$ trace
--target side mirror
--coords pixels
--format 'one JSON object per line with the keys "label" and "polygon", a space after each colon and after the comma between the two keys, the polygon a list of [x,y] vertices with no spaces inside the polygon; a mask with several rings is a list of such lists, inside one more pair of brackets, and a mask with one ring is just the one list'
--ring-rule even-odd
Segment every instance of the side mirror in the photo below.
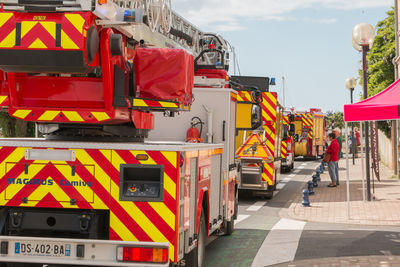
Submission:
{"label": "side mirror", "polygon": [[255,104],[254,103],[252,107],[251,120],[251,126],[253,130],[257,129],[257,128],[261,127],[262,123],[262,110],[260,105]]}
{"label": "side mirror", "polygon": [[288,133],[289,131],[289,136],[294,136],[295,134],[295,125],[294,124],[290,124],[289,126],[289,130]]}

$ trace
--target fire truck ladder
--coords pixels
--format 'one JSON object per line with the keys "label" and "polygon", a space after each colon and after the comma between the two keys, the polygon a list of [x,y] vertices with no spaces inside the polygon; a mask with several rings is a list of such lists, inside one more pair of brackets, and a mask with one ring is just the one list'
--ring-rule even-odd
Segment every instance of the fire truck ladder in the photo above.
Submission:
{"label": "fire truck ladder", "polygon": [[[195,26],[171,9],[171,0],[48,0],[0,0],[2,10],[9,11],[45,13],[68,12],[92,12],[96,17],[96,24],[101,28],[112,28],[126,36],[128,46],[134,46],[154,48],[173,48],[184,49],[193,55],[195,59],[195,69],[223,69],[228,70],[229,62],[229,43],[219,35],[211,33],[202,32]],[[115,127],[111,125],[88,125],[84,126],[67,124],[63,125],[56,123],[52,124],[42,125],[43,132],[49,134],[57,132],[71,136],[98,136],[106,127],[110,137],[130,135],[130,127]],[[182,108],[174,109],[167,106],[137,106],[133,105],[132,109],[137,109],[146,112],[150,111],[167,112],[171,113],[182,110]],[[141,134],[134,131],[131,135],[145,136],[145,133]],[[59,127],[63,127],[63,131],[55,130]],[[82,78],[87,74],[82,73]]]}
{"label": "fire truck ladder", "polygon": [[[85,0],[57,0],[53,1],[31,0],[0,0],[4,10],[24,12],[69,12],[90,11],[99,17],[97,24],[103,27],[110,27],[116,29],[125,35],[143,46],[158,47],[168,47],[183,48],[190,52],[196,57],[201,56],[202,60],[197,63],[201,65],[211,66],[216,64],[229,66],[228,42],[218,35],[203,32],[171,9],[171,0],[112,0],[104,4],[100,4],[99,1]],[[124,13],[127,11],[133,12],[135,19],[132,21],[124,21]],[[215,54],[215,50],[222,51]],[[206,53],[202,53],[206,50],[211,50]]]}

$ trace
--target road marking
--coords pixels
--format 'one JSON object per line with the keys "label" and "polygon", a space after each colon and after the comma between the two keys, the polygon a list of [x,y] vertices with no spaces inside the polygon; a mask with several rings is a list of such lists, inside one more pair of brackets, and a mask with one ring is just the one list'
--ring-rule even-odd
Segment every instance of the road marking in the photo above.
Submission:
{"label": "road marking", "polygon": [[289,175],[287,176],[292,178],[296,176],[296,174],[290,174],[292,175]]}
{"label": "road marking", "polygon": [[307,222],[297,221],[283,218],[277,223],[276,223],[267,236],[264,241],[252,263],[252,267],[259,267],[293,261],[295,257],[299,243],[300,238],[303,230]]}
{"label": "road marking", "polygon": [[380,252],[384,255],[387,256],[392,256],[392,252],[390,251],[381,250]]}
{"label": "road marking", "polygon": [[300,166],[295,169],[304,169],[306,167],[304,166]]}
{"label": "road marking", "polygon": [[302,163],[301,166],[305,166],[309,164],[307,163]]}
{"label": "road marking", "polygon": [[235,224],[237,224],[246,219],[251,216],[249,215],[245,215],[241,214],[239,215],[238,216],[236,220],[235,219]]}
{"label": "road marking", "polygon": [[282,183],[287,183],[292,179],[288,177],[287,177],[283,179],[279,182]]}
{"label": "road marking", "polygon": [[297,173],[296,174],[300,172],[302,170],[299,169],[297,169],[293,171],[293,173]]}
{"label": "road marking", "polygon": [[276,189],[278,190],[282,190],[286,185],[286,183],[280,183],[276,185]]}
{"label": "road marking", "polygon": [[246,209],[248,211],[257,211],[263,207],[267,202],[265,201],[259,201],[257,202],[251,206]]}

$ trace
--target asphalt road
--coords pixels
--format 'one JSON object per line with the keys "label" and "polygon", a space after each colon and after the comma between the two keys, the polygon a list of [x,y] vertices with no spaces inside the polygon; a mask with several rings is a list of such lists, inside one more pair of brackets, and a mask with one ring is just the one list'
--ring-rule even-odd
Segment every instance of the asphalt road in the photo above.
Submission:
{"label": "asphalt road", "polygon": [[245,266],[258,267],[279,264],[285,266],[292,262],[316,259],[320,259],[336,257],[359,256],[369,256],[373,255],[382,256],[400,255],[400,229],[393,227],[376,227],[357,225],[348,225],[317,223],[296,221],[280,217],[281,211],[289,206],[305,186],[305,176],[310,177],[319,163],[311,161],[296,161],[295,170],[290,173],[281,174],[281,181],[272,200],[267,200],[243,194],[239,194],[239,216],[235,223],[235,232],[230,236],[224,236],[211,239],[206,249],[206,266]]}

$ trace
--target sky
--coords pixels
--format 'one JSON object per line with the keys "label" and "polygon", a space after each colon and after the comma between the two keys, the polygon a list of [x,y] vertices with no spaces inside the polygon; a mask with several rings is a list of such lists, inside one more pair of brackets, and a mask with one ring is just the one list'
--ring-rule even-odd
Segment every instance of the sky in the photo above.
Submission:
{"label": "sky", "polygon": [[[375,27],[378,21],[382,20],[386,17],[386,13],[394,4],[394,0],[172,0],[173,9],[197,26],[204,32],[214,32],[220,34],[235,47],[241,75],[275,77],[278,85],[270,87],[270,91],[278,92],[280,102],[287,107],[293,106],[298,110],[305,110],[311,108],[320,108],[324,111],[343,111],[343,105],[350,103],[350,93],[345,87],[345,80],[350,77],[359,78],[358,72],[361,62],[361,54],[352,48],[352,30],[355,25],[362,22],[370,23]],[[362,88],[358,85],[354,92],[355,102],[359,101]],[[282,76],[285,80],[285,99],[283,99]],[[231,73],[234,68],[231,63]]]}

